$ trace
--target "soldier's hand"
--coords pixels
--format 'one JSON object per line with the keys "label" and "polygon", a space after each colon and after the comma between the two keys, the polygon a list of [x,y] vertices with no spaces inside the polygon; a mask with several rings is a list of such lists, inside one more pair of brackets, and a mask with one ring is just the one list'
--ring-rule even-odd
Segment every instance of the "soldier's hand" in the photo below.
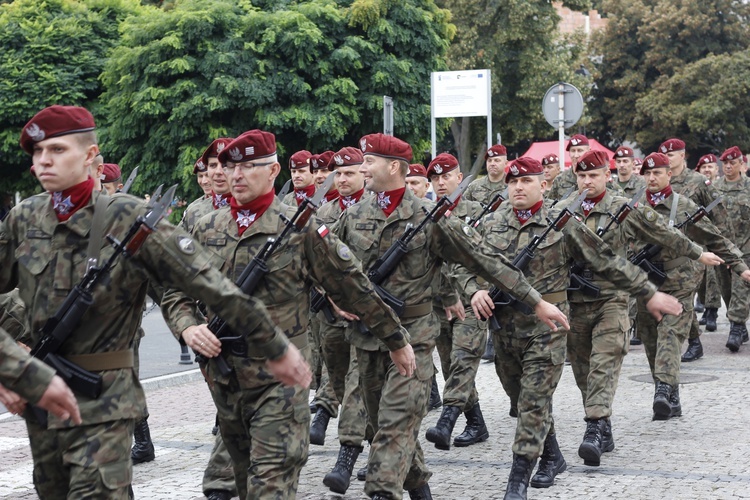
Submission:
{"label": "soldier's hand", "polygon": [[414,353],[411,345],[407,344],[405,347],[390,352],[390,356],[395,365],[402,376],[411,377],[416,369],[416,365]]}
{"label": "soldier's hand", "polygon": [[662,317],[666,314],[677,315],[682,314],[683,310],[682,306],[677,299],[670,295],[657,291],[651,299],[646,304],[647,309],[657,321],[661,321]]}
{"label": "soldier's hand", "polygon": [[456,303],[450,306],[444,307],[445,312],[447,320],[450,321],[455,317],[462,321],[466,319],[465,309],[460,299]]}
{"label": "soldier's hand", "polygon": [[284,355],[275,360],[268,360],[266,364],[270,372],[283,384],[287,386],[299,385],[305,388],[309,387],[312,379],[310,368],[295,345],[290,343]]}
{"label": "soldier's hand", "polygon": [[197,353],[209,358],[217,357],[221,351],[221,343],[217,337],[208,329],[207,324],[190,326],[182,332],[182,337],[187,345]]}
{"label": "soldier's hand", "polygon": [[335,315],[336,315],[347,321],[357,321],[361,319],[358,316],[352,313],[350,313],[339,308],[333,301],[329,299],[331,305]]}
{"label": "soldier's hand", "polygon": [[742,279],[746,281],[746,282],[750,282],[750,270],[746,270],[740,275]]}
{"label": "soldier's hand", "polygon": [[26,406],[26,400],[16,393],[1,385],[0,386],[0,402],[13,414],[17,415],[23,412]]}
{"label": "soldier's hand", "polygon": [[543,300],[542,300],[535,306],[534,311],[537,317],[546,324],[554,331],[558,331],[558,324],[562,326],[566,329],[570,328],[567,318],[563,312],[555,305]]}
{"label": "soldier's hand", "polygon": [[81,424],[82,422],[76,399],[72,391],[59,376],[54,376],[46,390],[37,404],[39,407],[44,409],[63,420],[71,419],[76,424]]}
{"label": "soldier's hand", "polygon": [[475,313],[479,315],[483,319],[488,319],[493,313],[494,307],[494,303],[490,296],[488,291],[484,290],[479,290],[471,297],[471,306]]}
{"label": "soldier's hand", "polygon": [[703,252],[699,258],[699,262],[705,265],[710,266],[716,266],[724,263],[725,261],[718,256],[711,252]]}

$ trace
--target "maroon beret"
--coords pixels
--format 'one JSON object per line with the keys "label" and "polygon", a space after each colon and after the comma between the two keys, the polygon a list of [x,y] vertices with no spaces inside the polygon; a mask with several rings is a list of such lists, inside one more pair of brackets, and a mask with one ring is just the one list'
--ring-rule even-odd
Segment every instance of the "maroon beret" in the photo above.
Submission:
{"label": "maroon beret", "polygon": [[702,156],[698,161],[696,166],[696,170],[700,168],[703,165],[710,163],[717,163],[718,161],[717,157],[713,154],[709,154]]}
{"label": "maroon beret", "polygon": [[720,158],[722,162],[735,160],[736,159],[741,159],[743,155],[740,149],[736,146],[732,146],[723,152]]}
{"label": "maroon beret", "polygon": [[385,135],[381,133],[376,133],[363,136],[360,140],[360,148],[364,156],[368,154],[405,161],[408,163],[412,161],[412,149],[409,144],[393,136]]}
{"label": "maroon beret", "polygon": [[334,154],[329,168],[334,168],[342,166],[357,166],[363,164],[363,157],[362,153],[359,149],[352,147],[344,147]]}
{"label": "maroon beret", "polygon": [[642,175],[648,170],[656,168],[664,167],[669,168],[669,158],[665,154],[656,152],[658,153],[653,153],[647,156],[643,161],[640,173]]}
{"label": "maroon beret", "polygon": [[634,151],[630,148],[623,146],[619,146],[615,152],[615,157],[620,158],[634,158]]}
{"label": "maroon beret", "polygon": [[20,145],[26,153],[33,154],[33,145],[46,139],[71,134],[91,131],[95,129],[95,123],[92,114],[84,108],[75,106],[68,106],[54,105],[46,108],[37,113],[23,128],[20,138]]}
{"label": "maroon beret", "polygon": [[666,153],[672,151],[676,151],[685,150],[685,142],[676,138],[672,138],[665,141],[660,145],[659,150],[662,153]]}
{"label": "maroon beret", "polygon": [[559,164],[559,159],[557,155],[555,154],[551,154],[544,156],[541,161],[542,165],[545,166],[552,164]]}
{"label": "maroon beret", "polygon": [[598,151],[590,150],[583,154],[578,161],[573,167],[574,169],[574,173],[580,170],[587,171],[598,169],[609,168],[609,158],[605,151]]}
{"label": "maroon beret", "polygon": [[407,177],[422,177],[427,178],[427,172],[424,166],[420,164],[409,164],[409,172],[407,173]]}
{"label": "maroon beret", "polygon": [[500,144],[491,146],[487,151],[486,150],[485,159],[492,157],[503,156],[507,156],[507,150],[505,146]]}
{"label": "maroon beret", "polygon": [[201,157],[201,159],[206,166],[208,166],[209,161],[207,160],[211,157],[219,157],[220,153],[226,148],[226,146],[234,140],[233,138],[218,138],[213,141],[204,151]]}
{"label": "maroon beret", "polygon": [[311,156],[311,170],[318,170],[329,169],[329,165],[335,153],[329,150],[319,154]]}
{"label": "maroon beret", "polygon": [[434,175],[440,175],[456,169],[459,167],[458,160],[453,155],[446,153],[441,153],[434,158],[429,164],[427,170],[427,177],[430,178]]}
{"label": "maroon beret", "polygon": [[121,179],[122,175],[119,165],[110,163],[103,163],[103,176],[102,183],[110,183],[115,182]]}
{"label": "maroon beret", "polygon": [[589,146],[589,141],[586,136],[579,134],[575,134],[577,135],[572,136],[566,148],[566,151],[569,151],[571,147],[576,146]]}
{"label": "maroon beret", "polygon": [[228,144],[219,154],[218,160],[223,164],[229,161],[237,163],[242,162],[246,162],[269,157],[276,154],[276,144],[274,134],[260,130],[256,129],[245,132]]}
{"label": "maroon beret", "polygon": [[643,163],[643,159],[637,157],[635,158],[634,159],[634,165],[637,166],[641,166]]}
{"label": "maroon beret", "polygon": [[310,166],[310,162],[313,155],[309,151],[305,150],[300,150],[295,153],[290,157],[289,162],[289,168],[292,169],[305,168]]}
{"label": "maroon beret", "polygon": [[199,172],[205,172],[207,171],[207,167],[206,165],[200,157],[195,163],[194,166],[193,170],[193,174],[197,174]]}
{"label": "maroon beret", "polygon": [[543,175],[543,167],[539,161],[530,157],[521,157],[509,163],[505,169],[505,181],[507,184],[511,177],[521,177],[535,175]]}

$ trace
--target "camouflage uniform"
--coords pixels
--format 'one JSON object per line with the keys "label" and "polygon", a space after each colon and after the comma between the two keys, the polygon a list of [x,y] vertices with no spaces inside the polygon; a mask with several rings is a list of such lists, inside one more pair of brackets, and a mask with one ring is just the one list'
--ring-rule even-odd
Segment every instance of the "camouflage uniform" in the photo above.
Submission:
{"label": "camouflage uniform", "polygon": [[[429,225],[411,241],[408,253],[385,283],[383,288],[406,302],[407,308],[402,317],[404,326],[409,330],[416,360],[415,376],[408,378],[399,375],[377,338],[351,327],[347,332],[356,347],[363,393],[368,416],[376,433],[370,448],[365,492],[371,496],[378,492],[396,499],[402,498],[403,490],[417,489],[426,483],[431,475],[424,462],[424,457],[417,438],[421,422],[426,412],[433,374],[432,353],[439,330],[438,319],[432,311],[432,300],[438,289],[442,261],[461,262],[505,290],[511,290],[532,308],[541,298],[524,280],[522,274],[510,266],[504,257],[491,259],[477,252],[479,242],[476,232],[462,225],[458,219],[450,217]],[[417,198],[406,188],[401,204],[387,218],[374,197],[360,202],[344,212],[333,229],[361,260],[364,269],[368,269],[404,232],[408,223],[418,225],[425,216],[422,208],[431,208],[431,202]]]}
{"label": "camouflage uniform", "polygon": [[19,291],[16,289],[8,293],[0,295],[0,309],[2,312],[0,319],[0,327],[8,333],[14,339],[28,345],[30,337],[27,329],[24,324],[26,312],[25,307],[19,296]]}
{"label": "camouflage uniform", "polygon": [[[253,348],[244,354],[231,347],[225,358],[234,371],[228,376],[221,375],[213,361],[209,361],[207,371],[213,398],[218,410],[221,432],[234,464],[235,477],[241,498],[295,498],[300,470],[307,461],[310,418],[307,388],[283,386],[268,374],[264,361]],[[309,360],[310,353],[308,342],[309,295],[311,282],[324,287],[336,302],[366,318],[369,326],[395,350],[408,343],[408,334],[401,328],[393,312],[377,297],[349,249],[319,223],[306,224],[301,232],[293,232],[267,260],[268,271],[253,295],[268,304],[268,313]],[[229,277],[237,278],[269,238],[279,234],[285,227],[279,216],[282,212],[291,217],[295,211],[275,198],[269,208],[240,236],[230,209],[221,209],[202,218],[194,229],[194,236],[212,251],[212,263]],[[195,302],[181,293],[169,291],[163,301],[175,331],[184,331],[187,327],[197,324]]]}
{"label": "camouflage uniform", "polygon": [[549,186],[544,196],[545,200],[558,201],[567,193],[572,192],[570,190],[577,191],[577,179],[572,167],[564,170],[553,180],[551,187]]}
{"label": "camouflage uniform", "polygon": [[[33,417],[27,419],[34,464],[34,482],[40,498],[83,498],[89,496],[126,499],[131,478],[130,450],[134,419],[140,418],[145,404],[144,394],[132,367],[132,345],[140,323],[148,281],[153,280],[179,287],[217,308],[233,325],[253,332],[247,341],[271,358],[281,356],[289,343],[272,323],[261,303],[250,300],[209,264],[208,256],[187,234],[165,222],[160,222],[157,230],[147,238],[137,254],[129,259],[120,257],[110,274],[93,291],[94,303],[58,353],[84,367],[96,364],[97,354],[117,352],[121,367],[102,371],[103,385],[101,396],[94,400],[78,395],[83,426],[73,426],[50,415],[47,428],[41,427]],[[84,274],[87,260],[86,250],[95,201],[100,194],[94,191],[88,204],[77,211],[65,222],[59,223],[53,210],[49,193],[33,196],[15,207],[0,226],[0,290],[8,292],[18,285],[22,301],[26,304],[28,323],[33,341],[38,342],[40,328],[57,310],[72,288]],[[104,231],[120,239],[145,210],[145,201],[126,195],[118,194],[111,197],[104,219]],[[101,258],[105,259],[113,254],[112,246],[102,241]],[[93,355],[87,360],[81,355]]]}
{"label": "camouflage uniform", "polygon": [[214,209],[211,195],[200,197],[189,204],[184,213],[180,225],[186,232],[191,232],[197,221]]}
{"label": "camouflage uniform", "polygon": [[492,182],[488,176],[484,176],[471,182],[462,195],[462,199],[466,201],[475,201],[483,204],[487,204],[495,194],[503,192],[506,188],[506,186],[502,178],[497,182]]}
{"label": "camouflage uniform", "polygon": [[[533,461],[540,456],[546,436],[554,433],[551,411],[552,396],[562,374],[565,357],[567,331],[561,328],[556,333],[535,318],[507,307],[500,318],[501,330],[492,332],[496,347],[495,369],[504,387],[519,387],[518,392],[510,391],[511,404],[518,407],[518,417],[513,453]],[[542,298],[557,305],[566,313],[568,309],[566,289],[569,283],[570,267],[574,261],[587,261],[593,269],[607,277],[618,287],[648,299],[656,292],[655,287],[648,282],[646,274],[619,257],[581,222],[573,217],[561,232],[552,231],[535,251],[535,255],[524,272],[532,286],[544,294]],[[480,227],[485,247],[495,256],[516,255],[537,235],[547,227],[547,217],[555,218],[558,213],[543,206],[522,227],[510,204],[504,204],[495,212],[486,217]],[[464,279],[466,293],[473,295],[487,286],[470,277]]]}
{"label": "camouflage uniform", "polygon": [[[658,262],[653,262],[664,269],[667,277],[660,290],[674,296],[682,304],[683,314],[677,316],[667,315],[659,322],[648,313],[642,299],[638,298],[638,331],[645,349],[654,381],[665,383],[675,388],[679,382],[681,347],[688,335],[694,316],[694,295],[701,276],[698,263],[682,257],[666,244],[657,257]],[[723,259],[738,275],[748,268],[742,261],[741,252],[705,217],[696,224],[687,224],[682,231],[696,243],[703,245]],[[697,210],[697,205],[686,196],[679,195],[675,224],[680,224],[685,213],[692,214]],[[672,194],[653,208],[668,220],[676,196]]]}
{"label": "camouflage uniform", "polygon": [[633,174],[628,181],[624,182],[619,182],[617,183],[619,187],[623,192],[623,196],[627,197],[629,199],[633,197],[641,188],[646,187],[646,183],[641,175]]}
{"label": "camouflage uniform", "polygon": [[717,276],[717,267],[711,266],[707,266],[697,292],[699,301],[707,308],[719,309],[721,306],[722,297]]}
{"label": "camouflage uniform", "polygon": [[[609,418],[612,413],[612,406],[623,360],[629,346],[628,331],[630,325],[627,320],[629,294],[590,270],[588,263],[580,262],[583,276],[600,288],[600,297],[588,296],[581,292],[569,292],[571,330],[568,336],[567,347],[573,373],[582,396],[587,419]],[[627,258],[628,242],[633,240],[667,246],[677,255],[696,260],[701,256],[702,248],[693,243],[680,232],[668,226],[666,220],[658,215],[650,206],[642,204],[630,212],[621,224],[613,224],[603,238],[613,251],[623,258]],[[580,209],[579,215],[594,233],[599,227],[606,227],[610,220],[609,214],[615,214],[622,205],[628,203],[630,199],[617,197],[607,192],[586,217]]]}
{"label": "camouflage uniform", "polygon": [[31,358],[25,350],[16,344],[15,340],[4,330],[0,329],[0,384],[8,389],[17,393],[22,397],[32,403],[39,402],[55,374],[54,370],[41,361]]}

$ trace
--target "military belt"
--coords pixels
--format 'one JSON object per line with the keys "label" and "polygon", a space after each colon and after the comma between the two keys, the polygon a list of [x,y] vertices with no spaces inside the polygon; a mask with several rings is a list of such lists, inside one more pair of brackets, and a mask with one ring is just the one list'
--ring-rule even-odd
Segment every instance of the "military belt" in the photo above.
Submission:
{"label": "military belt", "polygon": [[403,314],[401,314],[400,318],[413,318],[427,315],[431,313],[433,309],[433,305],[431,301],[416,305],[406,306],[405,305]]}
{"label": "military belt", "polygon": [[542,295],[542,300],[551,303],[558,303],[567,301],[567,291],[557,291],[559,292],[554,292]]}
{"label": "military belt", "polygon": [[84,369],[93,372],[119,369],[134,368],[134,357],[133,350],[129,350],[114,351],[98,353],[71,355],[65,356],[66,359]]}
{"label": "military belt", "polygon": [[685,256],[683,256],[668,261],[662,262],[654,262],[653,264],[660,270],[665,272],[679,267],[689,262],[691,259]]}

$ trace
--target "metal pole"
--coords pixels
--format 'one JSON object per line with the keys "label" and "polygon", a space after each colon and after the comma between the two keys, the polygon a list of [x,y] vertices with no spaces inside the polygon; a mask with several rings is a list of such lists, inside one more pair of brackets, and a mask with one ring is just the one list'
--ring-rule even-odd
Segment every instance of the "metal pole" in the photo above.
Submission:
{"label": "metal pole", "polygon": [[434,71],[431,75],[431,154],[433,159],[436,155],[436,129],[435,106],[435,91],[434,87],[435,75]]}
{"label": "metal pole", "polygon": [[558,130],[559,152],[559,158],[563,171],[565,168],[565,159],[564,155],[565,151],[564,145],[565,139],[565,123],[564,102],[565,88],[562,82],[560,82],[558,88]]}
{"label": "metal pole", "polygon": [[492,146],[492,106],[491,83],[491,70],[487,70],[487,101],[488,105],[487,113],[488,111],[487,120],[487,150]]}

